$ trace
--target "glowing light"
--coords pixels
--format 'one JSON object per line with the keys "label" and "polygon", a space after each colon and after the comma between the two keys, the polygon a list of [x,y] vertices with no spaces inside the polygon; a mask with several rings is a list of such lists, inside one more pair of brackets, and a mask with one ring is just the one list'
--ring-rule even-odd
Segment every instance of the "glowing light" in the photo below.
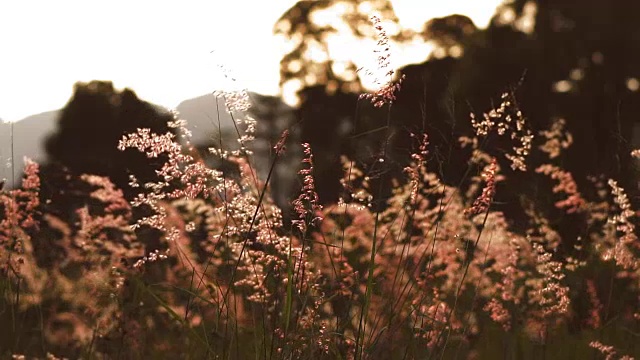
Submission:
{"label": "glowing light", "polygon": [[[34,0],[0,1],[0,33],[12,35],[3,37],[3,57],[0,69],[0,118],[6,121],[15,121],[30,115],[63,107],[71,95],[76,81],[111,80],[117,88],[130,87],[143,99],[169,107],[175,107],[179,102],[217,90],[225,79],[215,66],[210,53],[213,49],[226,54],[236,72],[238,83],[255,92],[271,95],[279,94],[279,62],[287,47],[271,33],[275,20],[294,4],[297,0],[284,0],[273,2],[254,0],[219,1],[201,0],[183,0],[178,6],[175,2],[113,0],[108,2],[88,2],[79,0],[40,1]],[[466,14],[480,27],[486,26],[500,0],[462,0],[436,1],[394,0],[393,4],[401,25],[419,30],[427,19],[456,13]],[[353,48],[352,39],[343,38],[329,51],[332,56],[337,47],[344,46],[357,64],[362,62],[358,57],[370,57],[367,44]],[[422,48],[404,49],[397,48],[396,66],[424,60],[424,43]]]}

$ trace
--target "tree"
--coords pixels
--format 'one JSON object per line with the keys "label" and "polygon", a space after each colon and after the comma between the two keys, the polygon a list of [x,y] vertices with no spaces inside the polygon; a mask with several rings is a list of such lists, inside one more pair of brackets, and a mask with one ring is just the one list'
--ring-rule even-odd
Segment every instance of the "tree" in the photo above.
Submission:
{"label": "tree", "polygon": [[[330,53],[329,43],[333,35],[342,37],[351,36],[361,39],[376,39],[370,21],[370,14],[379,13],[382,18],[397,23],[398,19],[389,0],[333,0],[329,1],[299,1],[279,18],[274,27],[274,33],[283,37],[292,49],[282,59],[280,65],[281,87],[293,92],[321,84],[329,94],[339,90],[356,93],[364,90],[357,73],[357,67],[351,59],[336,60],[335,54]],[[410,30],[394,32],[392,39],[398,41],[405,41],[415,36]]]}
{"label": "tree", "polygon": [[[373,179],[384,173],[388,182],[391,177],[401,176],[411,148],[409,134],[427,131],[435,127],[433,143],[444,142],[451,134],[451,126],[442,121],[448,111],[443,103],[454,61],[450,57],[430,63],[426,72],[419,69],[410,69],[403,87],[410,90],[400,90],[397,101],[392,110],[391,122],[387,117],[387,108],[377,109],[366,101],[358,101],[360,95],[365,91],[360,78],[362,74],[352,60],[339,67],[329,50],[330,35],[353,36],[362,40],[378,40],[369,15],[374,14],[397,25],[397,18],[389,1],[340,0],[323,2],[300,1],[280,18],[274,27],[276,34],[280,34],[293,43],[292,50],[284,56],[281,62],[281,87],[286,94],[290,83],[297,83],[296,89],[299,102],[296,125],[300,127],[300,141],[310,143],[316,158],[316,174],[323,179],[317,183],[321,200],[327,202],[338,200],[341,187],[338,180],[342,172],[340,158],[343,154],[358,162]],[[449,18],[433,20],[422,34],[398,27],[387,29],[391,41],[406,42],[416,38],[434,42],[437,47],[447,51],[459,49],[463,41],[476,30],[471,20],[463,16],[454,16]],[[323,17],[316,14],[332,10],[338,13],[334,18],[340,19],[342,26],[316,22]],[[409,108],[426,117],[415,121],[405,120],[403,109]],[[388,149],[382,151],[381,147],[389,138]],[[312,57],[313,49],[323,56]],[[384,152],[384,167],[379,161]],[[425,80],[429,82],[428,88],[423,85]]]}
{"label": "tree", "polygon": [[[128,89],[121,91],[115,90],[111,82],[94,81],[87,83],[75,83],[73,96],[60,114],[57,131],[48,138],[46,144],[47,154],[54,167],[65,166],[72,174],[79,175],[84,173],[107,176],[130,197],[137,193],[129,185],[129,175],[133,175],[142,183],[156,179],[156,172],[166,160],[162,158],[150,159],[144,154],[132,149],[121,151],[117,149],[118,143],[124,134],[135,132],[137,128],[150,128],[152,132],[163,134],[169,131],[176,133],[167,123],[174,119],[172,114],[139,99],[133,91]],[[53,174],[53,170],[48,172]]]}

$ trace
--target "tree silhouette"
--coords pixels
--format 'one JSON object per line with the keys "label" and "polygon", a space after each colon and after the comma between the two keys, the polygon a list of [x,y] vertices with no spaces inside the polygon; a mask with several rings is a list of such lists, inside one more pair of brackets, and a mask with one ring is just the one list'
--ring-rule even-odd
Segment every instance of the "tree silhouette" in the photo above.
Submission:
{"label": "tree silhouette", "polygon": [[[357,67],[350,59],[337,61],[329,52],[329,42],[331,35],[352,36],[363,39],[376,39],[370,21],[370,13],[379,13],[383,18],[394,22],[398,20],[389,0],[332,0],[330,1],[299,1],[279,18],[274,27],[274,33],[283,37],[292,49],[280,61],[280,86],[286,88],[291,84],[293,91],[315,86],[321,86],[331,94],[338,90],[355,93],[363,91],[357,72]],[[406,30],[393,34],[392,39],[402,41],[407,40],[414,36],[413,32]],[[337,20],[337,24],[325,21],[319,21],[317,15],[324,12],[329,14],[326,18]]]}
{"label": "tree silhouette", "polygon": [[126,89],[120,92],[115,90],[111,82],[93,81],[88,83],[77,83],[74,88],[74,94],[60,114],[57,131],[47,139],[46,148],[48,156],[52,163],[64,166],[73,174],[80,174],[84,173],[107,176],[128,195],[133,195],[129,185],[129,175],[134,175],[142,183],[156,179],[155,170],[159,169],[166,160],[162,158],[150,159],[144,154],[132,149],[120,152],[117,148],[118,143],[124,134],[135,132],[139,128],[150,128],[152,132],[162,134],[168,131],[175,132],[167,123],[174,119],[172,114],[139,99],[132,90]]}
{"label": "tree silhouette", "polygon": [[[346,23],[347,27],[339,27],[349,36],[356,36],[362,39],[376,39],[376,34],[369,18],[371,13],[379,13],[383,19],[398,22],[390,1],[341,1],[315,2],[301,1],[284,14],[276,24],[275,32],[293,41],[295,46],[281,61],[281,85],[284,89],[289,82],[298,81],[301,89],[297,92],[300,103],[298,107],[296,124],[300,126],[300,141],[310,143],[315,155],[316,174],[323,180],[318,181],[318,192],[323,202],[337,201],[341,188],[338,180],[342,172],[340,158],[343,154],[358,162],[374,182],[383,174],[387,182],[393,177],[400,177],[409,157],[412,141],[409,133],[418,133],[435,128],[432,142],[451,146],[452,125],[444,121],[450,111],[442,101],[446,99],[441,95],[447,91],[454,61],[449,57],[427,64],[428,70],[412,68],[399,72],[408,75],[401,91],[389,117],[388,107],[377,109],[366,101],[358,101],[359,95],[365,91],[355,64],[351,61],[340,74],[334,71],[334,60],[328,55],[328,35],[339,31],[336,27],[316,24],[314,14],[334,8],[342,9],[339,18]],[[403,42],[422,37],[425,41],[432,41],[447,54],[461,48],[463,41],[476,30],[471,20],[463,16],[455,16],[431,21],[420,34],[400,28],[390,34],[391,40]],[[312,46],[319,47],[325,58],[315,59],[308,55]],[[404,117],[407,111],[401,109],[415,110],[411,117]],[[414,122],[416,113],[424,117]],[[382,143],[388,143],[386,150],[381,147]],[[384,156],[384,166],[378,161]]]}
{"label": "tree silhouette", "polygon": [[[619,178],[623,186],[637,195],[636,171],[629,155],[636,116],[640,107],[640,66],[640,26],[633,16],[640,10],[640,4],[632,1],[611,2],[602,0],[579,3],[568,1],[528,1],[520,0],[500,5],[487,30],[478,30],[467,17],[454,15],[426,22],[422,33],[393,39],[401,41],[419,36],[436,47],[425,63],[404,67],[399,73],[407,75],[392,111],[389,134],[395,139],[392,145],[398,156],[406,152],[410,132],[426,131],[432,139],[432,156],[442,160],[457,156],[451,152],[458,135],[469,129],[469,113],[486,111],[496,105],[505,91],[513,92],[534,133],[547,128],[558,118],[564,118],[575,142],[561,161],[578,181],[597,174]],[[362,91],[358,78],[348,77],[348,82],[331,71],[331,57],[318,63],[304,55],[310,44],[321,44],[333,27],[314,25],[313,13],[339,3],[360,19],[366,19],[361,1],[338,1],[334,2],[299,2],[280,19],[275,28],[297,40],[297,47],[283,58],[281,65],[282,85],[297,78],[302,84],[299,122],[316,152],[330,151],[334,162],[339,151],[363,152],[362,145],[349,141],[368,131],[386,126],[385,110],[373,113],[365,120],[355,119],[356,100],[346,101],[347,97]],[[455,184],[461,175],[459,170],[450,166],[442,169],[444,178]],[[389,2],[379,2],[376,9],[385,9],[388,19],[396,19]],[[348,128],[341,138],[327,129]],[[309,73],[316,74],[314,83],[305,82]],[[296,62],[303,64],[294,71],[287,71]],[[368,112],[358,106],[359,118]],[[364,22],[350,28],[365,28]],[[342,148],[334,144],[346,142]],[[397,34],[409,34],[400,29]],[[498,145],[497,151],[506,151]]]}

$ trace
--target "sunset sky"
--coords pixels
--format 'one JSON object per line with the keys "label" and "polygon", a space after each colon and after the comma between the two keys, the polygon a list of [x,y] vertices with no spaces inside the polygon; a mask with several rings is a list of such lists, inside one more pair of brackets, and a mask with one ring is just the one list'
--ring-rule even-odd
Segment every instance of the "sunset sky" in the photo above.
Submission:
{"label": "sunset sky", "polygon": [[[278,93],[278,63],[283,53],[281,44],[271,34],[274,21],[296,2],[292,0],[176,1],[119,0],[105,1],[70,0],[48,1],[21,0],[0,2],[0,47],[2,54],[0,65],[0,120],[16,121],[30,115],[63,107],[71,95],[75,81],[112,80],[117,88],[131,87],[142,99],[168,107],[174,107],[183,100],[209,93],[221,87],[229,87],[216,64],[224,64],[238,80],[235,86],[246,87],[251,91],[273,95]],[[402,25],[419,29],[426,19],[456,13],[466,14],[480,27],[486,26],[500,0],[397,0],[392,2]],[[413,61],[409,53],[397,55],[397,67]]]}

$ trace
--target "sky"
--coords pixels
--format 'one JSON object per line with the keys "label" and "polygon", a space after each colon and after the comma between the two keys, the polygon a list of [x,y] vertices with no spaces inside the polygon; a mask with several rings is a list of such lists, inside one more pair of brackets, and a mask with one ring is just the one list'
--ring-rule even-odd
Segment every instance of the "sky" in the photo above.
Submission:
{"label": "sky", "polygon": [[[218,90],[228,90],[239,87],[267,95],[278,95],[279,63],[285,47],[272,34],[273,24],[296,0],[208,0],[204,1],[120,0],[101,1],[85,0],[0,1],[0,120],[17,121],[31,115],[64,107],[71,95],[75,81],[111,80],[117,88],[130,87],[143,99],[170,108],[176,107],[181,101]],[[500,0],[396,0],[392,3],[402,26],[420,29],[425,19],[459,13],[467,15],[480,27],[486,26]],[[397,57],[396,67],[415,61],[416,52],[406,51]],[[221,64],[238,80],[234,83],[225,79]]]}

